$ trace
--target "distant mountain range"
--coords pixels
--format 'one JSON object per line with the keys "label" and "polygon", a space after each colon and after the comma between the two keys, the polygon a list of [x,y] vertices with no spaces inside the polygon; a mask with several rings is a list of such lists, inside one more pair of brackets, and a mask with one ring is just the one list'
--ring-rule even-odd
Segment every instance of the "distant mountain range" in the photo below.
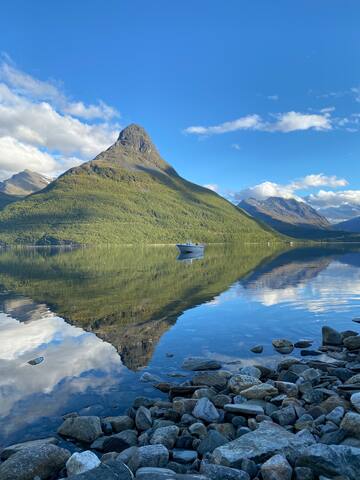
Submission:
{"label": "distant mountain range", "polygon": [[327,218],[331,222],[329,223],[335,224],[349,220],[356,217],[360,216],[360,205],[350,204],[344,204],[337,207],[322,207],[316,210],[319,214]]}
{"label": "distant mountain range", "polygon": [[26,169],[23,171],[14,175],[10,178],[1,182],[0,183],[0,192],[7,195],[12,196],[20,196],[22,197],[41,190],[47,186],[51,181],[51,179],[40,174]]}
{"label": "distant mountain range", "polygon": [[163,160],[145,130],[138,125],[131,125],[121,131],[117,141],[93,160],[71,169],[49,184],[39,192],[6,206],[0,213],[0,241],[7,243],[55,244],[72,243],[90,243],[94,244],[113,243],[173,243],[190,239],[194,241],[211,242],[235,241],[264,242],[279,240],[279,235],[268,227],[263,225],[211,190],[192,183],[179,176],[172,166]]}
{"label": "distant mountain range", "polygon": [[316,210],[306,203],[298,201],[294,199],[287,199],[280,197],[270,197],[265,200],[258,200],[251,198],[241,201],[238,206],[255,218],[264,222],[276,230],[287,235],[305,237],[319,234],[319,231],[326,231],[330,229],[330,224],[328,220],[319,214]]}
{"label": "distant mountain range", "polygon": [[343,231],[347,232],[360,233],[360,216],[344,221],[337,224],[333,227],[334,229]]}

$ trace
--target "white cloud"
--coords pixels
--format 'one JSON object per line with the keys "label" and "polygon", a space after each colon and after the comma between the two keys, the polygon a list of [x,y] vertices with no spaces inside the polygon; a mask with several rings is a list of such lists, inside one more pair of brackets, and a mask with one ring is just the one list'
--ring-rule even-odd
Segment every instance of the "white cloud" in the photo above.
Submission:
{"label": "white cloud", "polygon": [[310,204],[316,208],[327,207],[338,207],[344,205],[350,204],[355,205],[360,205],[360,190],[347,190],[337,191],[325,190],[321,190],[316,193],[309,195],[306,199]]}
{"label": "white cloud", "polygon": [[219,188],[220,187],[216,184],[208,184],[204,185],[204,187],[215,192],[218,192]]}
{"label": "white cloud", "polygon": [[316,188],[322,186],[326,186],[337,187],[346,186],[348,182],[345,179],[334,176],[335,175],[329,176],[322,174],[311,174],[286,184],[279,184],[274,182],[266,181],[252,187],[249,187],[238,192],[233,193],[232,196],[235,201],[238,201],[249,198],[254,198],[260,200],[265,200],[265,199],[273,196],[287,198],[294,198],[300,201],[304,201],[300,196],[296,195],[296,192],[312,188]]}
{"label": "white cloud", "polygon": [[[80,101],[76,102],[70,101],[62,92],[59,86],[53,82],[43,82],[17,69],[6,61],[0,64],[0,175],[11,174],[25,168],[52,175],[57,174],[70,167],[90,159],[110,146],[117,137],[120,126],[108,120],[118,115],[117,111],[103,102],[87,105]],[[80,118],[87,118],[86,122]]]}
{"label": "white cloud", "polygon": [[220,134],[242,130],[251,130],[288,133],[289,132],[309,130],[311,129],[319,131],[332,130],[332,125],[330,112],[325,112],[317,114],[306,114],[293,111],[272,115],[275,120],[266,121],[256,114],[249,115],[214,126],[190,126],[184,130],[185,133],[206,136]]}

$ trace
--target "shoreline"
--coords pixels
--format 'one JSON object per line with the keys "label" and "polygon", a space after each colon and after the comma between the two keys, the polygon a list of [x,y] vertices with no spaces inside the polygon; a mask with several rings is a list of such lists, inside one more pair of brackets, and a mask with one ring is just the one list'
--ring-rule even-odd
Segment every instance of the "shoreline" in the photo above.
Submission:
{"label": "shoreline", "polygon": [[[123,415],[113,417],[79,416],[76,412],[65,415],[56,436],[34,440],[6,447],[1,451],[0,480],[36,478],[55,480],[65,478],[76,480],[135,478],[144,480],[182,478],[186,480],[219,480],[224,479],[253,480],[314,480],[339,477],[351,480],[356,480],[360,466],[360,342],[359,329],[340,332],[326,326],[322,330],[322,347],[313,351],[309,341],[291,342],[285,339],[276,339],[272,341],[275,351],[283,355],[275,369],[271,366],[257,365],[240,367],[238,372],[226,371],[226,365],[206,357],[191,357],[185,360],[181,369],[190,372],[180,383],[164,382],[146,372],[148,382],[156,389],[168,395],[168,399],[139,397]],[[302,358],[290,356],[295,347],[301,349]],[[251,349],[260,359],[262,350],[259,344]],[[326,361],[316,359],[321,354],[327,357]],[[360,319],[354,319],[354,326],[360,323]]]}

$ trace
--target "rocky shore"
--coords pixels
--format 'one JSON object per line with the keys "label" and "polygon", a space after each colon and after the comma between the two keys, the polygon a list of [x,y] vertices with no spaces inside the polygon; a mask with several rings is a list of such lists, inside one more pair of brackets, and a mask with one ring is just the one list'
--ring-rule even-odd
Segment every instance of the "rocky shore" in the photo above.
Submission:
{"label": "rocky shore", "polygon": [[[43,480],[47,479],[98,480],[163,480],[167,479],[204,480],[360,480],[360,335],[355,331],[339,332],[325,325],[322,331],[322,346],[316,350],[310,350],[312,343],[306,340],[295,343],[285,339],[273,339],[274,350],[287,357],[280,357],[276,368],[260,365],[241,367],[235,372],[226,370],[226,366],[213,359],[199,357],[187,358],[181,368],[189,373],[188,378],[180,383],[161,382],[147,373],[144,379],[153,383],[155,389],[167,394],[167,398],[153,399],[139,396],[124,415],[114,417],[80,416],[73,412],[65,416],[56,436],[6,447],[1,453],[0,480]],[[289,356],[295,348],[301,348],[301,358]],[[252,347],[255,356],[262,353],[262,345]],[[69,449],[58,445],[69,441]]]}

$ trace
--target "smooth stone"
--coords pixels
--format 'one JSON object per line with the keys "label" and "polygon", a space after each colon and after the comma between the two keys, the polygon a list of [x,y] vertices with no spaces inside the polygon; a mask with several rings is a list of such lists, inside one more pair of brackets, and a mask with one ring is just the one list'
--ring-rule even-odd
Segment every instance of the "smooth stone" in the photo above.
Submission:
{"label": "smooth stone", "polygon": [[130,469],[135,472],[141,467],[165,467],[169,460],[169,451],[165,446],[157,444],[158,445],[148,445],[140,447],[135,451],[133,455],[130,459],[128,464]]}
{"label": "smooth stone", "polygon": [[163,444],[167,448],[171,450],[174,446],[180,430],[177,426],[173,425],[174,426],[168,426],[156,429],[150,440],[150,444]]}
{"label": "smooth stone", "polygon": [[60,441],[55,437],[48,437],[48,438],[33,440],[21,443],[14,444],[7,447],[2,450],[0,457],[2,461],[6,460],[12,455],[25,448],[31,448],[36,447],[47,444],[52,444],[57,445]]}
{"label": "smooth stone", "polygon": [[360,437],[360,414],[353,412],[347,412],[344,417],[342,421],[341,420],[340,428],[348,432],[349,436],[351,436]]}
{"label": "smooth stone", "polygon": [[91,443],[99,437],[103,435],[101,424],[99,417],[93,416],[79,416],[67,418],[59,428],[58,433],[63,436],[73,438],[82,442],[87,443]]}
{"label": "smooth stone", "polygon": [[192,450],[174,449],[172,452],[172,457],[173,461],[174,461],[181,464],[187,464],[191,463],[197,459],[197,452]]}
{"label": "smooth stone", "polygon": [[263,480],[291,480],[292,474],[292,468],[285,457],[283,455],[277,454],[269,459],[262,465],[260,469],[262,476]]}
{"label": "smooth stone", "polygon": [[351,336],[344,339],[343,342],[345,346],[348,350],[356,350],[360,349],[360,336]]}
{"label": "smooth stone", "polygon": [[273,339],[272,344],[275,349],[278,353],[285,354],[289,354],[293,351],[294,347],[294,343],[286,339]]}
{"label": "smooth stone", "polygon": [[242,375],[248,375],[255,378],[260,379],[260,378],[262,374],[261,370],[254,366],[244,366],[246,367],[242,367],[239,372]]}
{"label": "smooth stone", "polygon": [[351,404],[352,404],[356,411],[360,413],[360,392],[359,392],[352,394],[350,400]]}
{"label": "smooth stone", "polygon": [[175,477],[176,473],[175,471],[167,468],[149,467],[142,467],[137,470],[136,475],[136,479],[139,480],[159,480],[163,479],[165,480],[170,479]]}
{"label": "smooth stone", "polygon": [[255,385],[247,389],[241,391],[241,395],[247,399],[263,399],[268,396],[273,396],[278,394],[278,389],[271,385],[266,383],[264,383],[259,385]]}
{"label": "smooth stone", "polygon": [[238,374],[231,377],[228,383],[228,387],[233,393],[238,394],[247,389],[255,385],[259,385],[262,383],[258,378],[248,375]]}
{"label": "smooth stone", "polygon": [[218,411],[212,402],[208,398],[204,397],[198,400],[192,413],[194,417],[205,421],[210,423],[219,421],[220,415]]}
{"label": "smooth stone", "polygon": [[87,451],[73,453],[66,463],[66,468],[68,476],[80,474],[93,469],[100,465],[100,461],[98,457],[91,451],[87,450]]}
{"label": "smooth stone", "polygon": [[136,413],[135,420],[136,428],[141,431],[147,430],[148,429],[152,427],[152,420],[151,413],[149,409],[143,406],[140,406]]}
{"label": "smooth stone", "polygon": [[115,433],[119,433],[122,431],[132,429],[134,426],[134,420],[128,416],[122,416],[108,417],[104,418],[104,423],[110,423],[112,429]]}
{"label": "smooth stone", "polygon": [[217,371],[212,371],[198,372],[193,376],[192,381],[193,385],[205,386],[210,387],[214,387],[220,389],[222,389],[226,387],[228,380],[231,376],[230,372],[222,370]]}
{"label": "smooth stone", "polygon": [[331,445],[317,444],[308,447],[302,452],[296,462],[296,466],[311,468],[315,475],[324,475],[332,478],[336,476],[343,476],[351,480],[359,480],[360,464],[360,449],[339,445]]}
{"label": "smooth stone", "polygon": [[139,380],[144,383],[148,382],[159,383],[162,381],[161,378],[155,375],[148,372],[144,372],[141,376]]}
{"label": "smooth stone", "polygon": [[225,404],[231,403],[232,400],[230,396],[223,394],[219,394],[214,397],[213,397],[212,401],[217,408],[223,408]]}
{"label": "smooth stone", "polygon": [[200,471],[203,474],[211,480],[250,480],[250,477],[248,473],[244,471],[220,465],[205,463],[207,462],[201,462]]}
{"label": "smooth stone", "polygon": [[246,403],[234,404],[227,404],[224,406],[224,410],[231,413],[242,415],[246,415],[253,416],[260,415],[264,414],[264,410],[261,406],[244,402]]}
{"label": "smooth stone", "polygon": [[259,354],[263,352],[263,346],[261,345],[256,345],[249,350],[254,353]]}
{"label": "smooth stone", "polygon": [[313,341],[309,340],[300,340],[294,343],[294,347],[297,348],[303,349],[308,348],[312,345]]}
{"label": "smooth stone", "polygon": [[[129,447],[136,446],[138,441],[137,434],[135,430],[127,430],[120,432],[104,438],[101,448],[97,447],[104,452],[121,452]],[[90,448],[96,448],[93,443]]]}
{"label": "smooth stone", "polygon": [[215,430],[210,430],[207,435],[207,436],[202,439],[199,444],[197,448],[198,454],[203,455],[207,453],[211,453],[218,447],[225,444],[229,441],[226,437]]}
{"label": "smooth stone", "polygon": [[63,480],[133,480],[134,477],[130,469],[124,463],[119,460],[109,460],[106,464],[102,463],[97,467],[93,469],[86,472],[68,477]]}
{"label": "smooth stone", "polygon": [[302,448],[314,442],[313,436],[306,435],[294,434],[282,427],[272,422],[264,421],[259,424],[257,429],[243,435],[235,440],[215,449],[213,453],[213,459],[216,464],[221,464],[227,466],[240,468],[242,460],[247,459],[255,461],[256,463],[263,462],[274,455],[281,453],[295,455]]}
{"label": "smooth stone", "polygon": [[64,466],[70,455],[69,451],[52,444],[42,444],[44,445],[35,446],[28,448],[24,448],[15,453],[0,465],[0,480],[32,480],[37,477],[46,479],[57,474]]}
{"label": "smooth stone", "polygon": [[209,358],[203,357],[187,357],[184,361],[181,368],[185,370],[195,371],[214,370],[219,370],[223,364],[215,360]]}
{"label": "smooth stone", "polygon": [[323,326],[322,329],[322,341],[323,345],[331,345],[338,346],[342,345],[343,341],[342,337],[340,332],[339,332],[333,328],[328,326]]}

